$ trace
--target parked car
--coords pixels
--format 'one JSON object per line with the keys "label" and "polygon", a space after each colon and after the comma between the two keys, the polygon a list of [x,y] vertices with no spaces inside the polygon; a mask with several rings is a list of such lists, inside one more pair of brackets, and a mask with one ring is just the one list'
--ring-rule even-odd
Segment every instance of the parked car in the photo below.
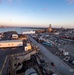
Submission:
{"label": "parked car", "polygon": [[67,61],[71,60],[70,59],[70,58],[71,57],[67,56],[62,60]]}
{"label": "parked car", "polygon": [[69,60],[69,61],[73,66],[74,64],[74,60]]}
{"label": "parked car", "polygon": [[52,44],[50,43],[45,42],[41,43],[44,44],[44,45],[52,47]]}

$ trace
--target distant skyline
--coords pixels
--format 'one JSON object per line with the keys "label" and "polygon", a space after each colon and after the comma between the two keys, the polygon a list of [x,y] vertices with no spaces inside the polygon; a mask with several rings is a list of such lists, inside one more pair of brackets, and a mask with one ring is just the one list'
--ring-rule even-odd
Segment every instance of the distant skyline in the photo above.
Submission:
{"label": "distant skyline", "polygon": [[30,27],[28,26],[33,27],[39,27],[37,26],[42,27],[42,26],[44,27],[48,27],[50,23],[52,26],[53,27],[62,27],[62,26],[66,28],[74,28],[74,0],[0,0],[0,26],[2,25],[17,26],[21,26]]}

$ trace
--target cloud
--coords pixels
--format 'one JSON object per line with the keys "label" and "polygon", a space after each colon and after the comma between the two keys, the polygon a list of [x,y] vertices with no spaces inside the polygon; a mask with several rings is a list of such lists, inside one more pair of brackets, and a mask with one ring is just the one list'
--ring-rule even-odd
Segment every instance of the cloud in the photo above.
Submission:
{"label": "cloud", "polygon": [[48,11],[48,8],[45,8],[41,11]]}
{"label": "cloud", "polygon": [[74,2],[74,0],[68,0],[66,1],[70,4],[73,4]]}

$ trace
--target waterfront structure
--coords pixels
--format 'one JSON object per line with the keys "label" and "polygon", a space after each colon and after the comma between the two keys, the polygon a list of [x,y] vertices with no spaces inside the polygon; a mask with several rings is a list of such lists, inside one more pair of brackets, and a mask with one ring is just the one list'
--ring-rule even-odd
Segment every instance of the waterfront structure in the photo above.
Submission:
{"label": "waterfront structure", "polygon": [[19,34],[18,36],[18,40],[27,40],[28,39],[27,35],[23,34]]}
{"label": "waterfront structure", "polygon": [[35,31],[24,31],[23,34],[35,34]]}
{"label": "waterfront structure", "polygon": [[21,40],[7,40],[3,41],[0,41],[0,48],[8,48],[11,47],[9,48],[16,47],[23,46],[23,41]]}
{"label": "waterfront structure", "polygon": [[52,32],[52,30],[53,32],[52,27],[50,23],[49,26],[47,30],[48,32]]}
{"label": "waterfront structure", "polygon": [[14,39],[18,39],[18,34],[12,34],[12,38]]}

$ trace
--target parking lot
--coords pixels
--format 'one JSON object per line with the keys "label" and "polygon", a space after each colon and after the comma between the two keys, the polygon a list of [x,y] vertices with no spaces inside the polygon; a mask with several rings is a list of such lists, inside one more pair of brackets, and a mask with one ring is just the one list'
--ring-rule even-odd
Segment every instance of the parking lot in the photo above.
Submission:
{"label": "parking lot", "polygon": [[[37,39],[38,38],[40,41],[38,42],[43,45],[44,47],[46,47],[49,51],[51,51],[52,53],[56,55],[57,52],[57,55],[60,59],[62,59],[65,63],[68,64],[70,67],[74,69],[74,64],[71,62],[71,60],[74,60],[74,46],[73,47],[74,43],[73,42],[70,42],[62,39],[64,39],[58,38],[59,37],[53,34],[43,33],[37,36],[36,34],[36,37],[33,38],[38,41]],[[62,48],[62,50],[64,50],[69,53],[69,55],[64,55],[60,51],[59,49]],[[48,41],[51,41],[51,43],[53,43],[51,47]],[[67,59],[70,58],[70,61]],[[31,36],[33,36],[32,34]],[[67,58],[67,56],[69,57]],[[36,38],[36,37],[38,37]],[[43,41],[44,40],[44,41]],[[44,42],[45,42],[45,43]]]}
{"label": "parking lot", "polygon": [[47,60],[52,60],[50,61],[54,62],[55,66],[56,64],[55,68],[58,69],[59,72],[63,75],[74,75],[74,69],[73,69],[64,62],[57,56],[52,53],[46,48],[42,45],[40,44],[32,38],[30,36],[31,41],[38,46],[39,46],[40,49],[42,54],[43,54],[49,59]]}

